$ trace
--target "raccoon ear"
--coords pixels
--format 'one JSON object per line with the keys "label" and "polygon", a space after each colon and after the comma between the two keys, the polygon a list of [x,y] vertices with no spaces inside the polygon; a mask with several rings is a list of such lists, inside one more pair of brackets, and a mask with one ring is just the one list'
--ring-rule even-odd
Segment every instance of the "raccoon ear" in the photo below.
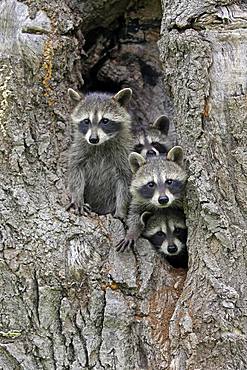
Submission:
{"label": "raccoon ear", "polygon": [[152,126],[156,128],[160,131],[166,135],[168,134],[169,128],[170,123],[169,118],[164,115],[161,115],[155,120]]}
{"label": "raccoon ear", "polygon": [[147,212],[147,211],[141,214],[143,215],[141,215],[140,220],[141,224],[145,227],[148,220],[152,214],[151,212]]}
{"label": "raccoon ear", "polygon": [[129,156],[129,162],[132,173],[134,173],[135,174],[141,166],[143,166],[146,162],[146,161],[143,156],[135,152],[131,152]]}
{"label": "raccoon ear", "polygon": [[178,146],[174,146],[168,153],[167,156],[167,160],[173,161],[174,162],[181,166],[183,163],[183,151],[182,147]]}
{"label": "raccoon ear", "polygon": [[70,98],[73,102],[77,102],[82,100],[83,98],[84,97],[77,92],[71,88],[68,89],[68,94]]}
{"label": "raccoon ear", "polygon": [[125,88],[121,90],[116,94],[112,97],[115,101],[116,101],[122,106],[126,106],[130,100],[132,95],[132,90],[129,88]]}

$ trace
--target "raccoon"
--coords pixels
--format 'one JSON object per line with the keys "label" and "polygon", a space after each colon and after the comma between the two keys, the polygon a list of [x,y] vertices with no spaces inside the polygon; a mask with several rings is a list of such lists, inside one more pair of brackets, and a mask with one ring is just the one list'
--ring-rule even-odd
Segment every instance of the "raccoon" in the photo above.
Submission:
{"label": "raccoon", "polygon": [[114,213],[115,217],[124,218],[127,212],[127,206],[129,198],[129,186],[131,179],[131,172],[128,160],[128,156],[133,146],[131,130],[131,120],[126,108],[132,94],[132,89],[126,88],[121,90],[113,96],[103,93],[91,93],[83,97],[72,89],[68,90],[70,97],[76,104],[71,116],[74,127],[74,137],[69,156],[68,186],[71,196],[71,202],[67,209],[74,207],[79,214],[85,213],[90,209],[99,214]]}
{"label": "raccoon", "polygon": [[131,169],[134,174],[131,185],[130,190],[132,197],[127,221],[128,231],[125,239],[121,241],[116,248],[119,251],[123,251],[128,247],[133,246],[143,230],[143,225],[140,219],[142,213],[146,211],[153,212],[160,209],[169,207],[182,208],[182,200],[185,188],[187,177],[185,170],[182,168],[183,156],[183,152],[181,147],[177,146],[171,149],[167,155],[167,160],[163,157],[155,157],[151,160],[147,160],[137,153],[130,153],[129,160]]}
{"label": "raccoon", "polygon": [[188,266],[188,257],[186,245],[187,237],[187,230],[185,222],[185,217],[183,211],[178,209],[169,208],[167,209],[163,209],[158,211],[153,214],[149,212],[144,212],[141,216],[141,221],[144,226],[144,231],[142,232],[142,236],[149,241],[154,248],[156,250],[165,257],[172,266],[178,268],[178,267],[187,268]]}
{"label": "raccoon", "polygon": [[161,155],[166,156],[168,152],[175,144],[175,138],[170,135],[169,134],[170,121],[164,114],[156,119],[154,123],[149,125],[150,126],[144,127],[144,126],[140,129],[134,135],[135,140],[134,151],[140,154],[145,158]]}

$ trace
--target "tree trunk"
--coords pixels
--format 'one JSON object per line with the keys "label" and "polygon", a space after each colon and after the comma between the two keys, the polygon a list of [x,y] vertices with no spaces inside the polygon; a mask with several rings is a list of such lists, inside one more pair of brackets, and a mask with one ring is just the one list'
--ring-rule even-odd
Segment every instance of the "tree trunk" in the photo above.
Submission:
{"label": "tree trunk", "polygon": [[[77,0],[66,1],[2,0],[0,7],[0,94],[1,167],[0,182],[1,211],[0,369],[8,370],[146,369],[246,369],[245,326],[245,218],[244,186],[246,169],[244,161],[244,123],[246,119],[246,26],[247,22],[246,7],[243,2],[236,5],[222,0],[222,6],[181,1],[163,1],[162,38],[159,45],[165,72],[166,85],[164,89],[157,45],[161,16],[159,1],[104,0],[81,2]],[[118,254],[113,247],[124,233],[123,224],[110,215],[81,217],[65,210],[68,199],[66,191],[67,154],[71,139],[70,107],[67,97],[67,87],[81,89],[85,80],[84,89],[114,91],[127,85],[134,89],[134,98],[130,107],[135,124],[151,121],[166,110],[174,116],[179,142],[186,151],[190,176],[188,185],[186,209],[189,231],[190,266],[186,279],[186,270],[173,268],[152,251],[148,243],[141,239],[134,251]]]}
{"label": "tree trunk", "polygon": [[247,293],[246,254],[246,167],[247,79],[247,7],[245,1],[211,1],[199,2],[178,0],[176,1],[163,1],[163,11],[162,36],[159,44],[165,72],[165,80],[169,87],[174,100],[175,112],[175,121],[179,142],[185,150],[190,177],[188,182],[186,211],[189,234],[189,245],[190,266],[182,293],[177,304],[171,320],[169,333],[171,362],[170,369],[174,370],[195,369],[247,369],[246,350],[246,297]]}

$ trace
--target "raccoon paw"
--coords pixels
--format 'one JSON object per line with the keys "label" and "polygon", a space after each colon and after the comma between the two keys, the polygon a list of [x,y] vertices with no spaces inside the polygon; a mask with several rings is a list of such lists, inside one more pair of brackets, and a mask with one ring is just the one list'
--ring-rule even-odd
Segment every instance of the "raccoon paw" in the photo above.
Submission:
{"label": "raccoon paw", "polygon": [[116,250],[119,252],[124,252],[125,250],[133,247],[135,243],[135,240],[130,238],[126,238],[122,240],[116,245]]}
{"label": "raccoon paw", "polygon": [[89,205],[85,203],[85,204],[80,205],[75,202],[71,202],[66,208],[66,211],[68,211],[72,208],[74,209],[75,213],[75,214],[80,215],[86,215],[90,213],[91,211],[91,209]]}
{"label": "raccoon paw", "polygon": [[90,205],[86,203],[84,203],[82,207],[83,213],[90,214],[88,213],[92,212]]}

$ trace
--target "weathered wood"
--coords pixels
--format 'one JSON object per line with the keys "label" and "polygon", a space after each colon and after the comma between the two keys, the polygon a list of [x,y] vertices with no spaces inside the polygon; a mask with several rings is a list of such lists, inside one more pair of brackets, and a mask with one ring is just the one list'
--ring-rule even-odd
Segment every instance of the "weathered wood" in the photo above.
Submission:
{"label": "weathered wood", "polygon": [[180,143],[186,151],[190,175],[187,193],[187,203],[186,210],[189,235],[190,267],[183,291],[172,318],[169,333],[171,344],[171,362],[170,369],[243,369],[247,368],[246,353],[246,192],[246,167],[247,79],[247,8],[244,2],[223,1],[219,2],[171,1],[163,1],[163,9],[162,36],[159,44],[165,73],[165,81],[171,87],[175,109],[175,121]]}

